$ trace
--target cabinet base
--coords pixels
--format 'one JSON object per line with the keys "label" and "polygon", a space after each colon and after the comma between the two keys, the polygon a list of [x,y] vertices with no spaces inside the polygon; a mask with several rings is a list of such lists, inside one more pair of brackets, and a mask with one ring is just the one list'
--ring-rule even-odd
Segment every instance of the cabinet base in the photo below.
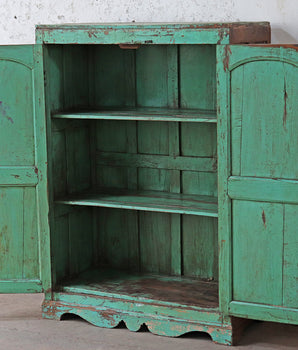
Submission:
{"label": "cabinet base", "polygon": [[87,305],[77,304],[65,302],[49,300],[45,300],[43,304],[43,318],[60,320],[64,314],[74,314],[79,316],[88,322],[96,326],[108,328],[115,328],[122,320],[130,331],[138,331],[144,323],[152,334],[165,336],[176,337],[186,333],[196,331],[208,333],[214,342],[227,345],[234,345],[239,335],[239,331],[242,326],[243,322],[235,322],[235,319],[229,318],[225,319],[225,323],[217,324],[206,324],[204,321],[179,319],[162,315],[147,314],[131,311],[131,312]]}

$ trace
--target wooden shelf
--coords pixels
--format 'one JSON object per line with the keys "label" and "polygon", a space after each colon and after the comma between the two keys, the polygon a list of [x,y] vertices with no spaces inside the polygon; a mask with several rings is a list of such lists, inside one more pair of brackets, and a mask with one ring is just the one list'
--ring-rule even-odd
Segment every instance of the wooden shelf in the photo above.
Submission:
{"label": "wooden shelf", "polygon": [[56,203],[70,205],[105,207],[149,211],[183,214],[189,214],[203,216],[216,217],[218,216],[217,207],[217,198],[212,196],[190,195],[169,193],[165,192],[149,191],[131,191],[115,190],[111,192],[100,194],[83,194],[56,200]]}
{"label": "wooden shelf", "polygon": [[210,110],[173,109],[155,108],[139,108],[119,109],[108,109],[93,111],[59,113],[53,114],[53,118],[70,119],[103,120],[128,120],[151,121],[169,121],[192,122],[217,123],[216,111]]}
{"label": "wooden shelf", "polygon": [[173,304],[204,308],[218,308],[218,283],[214,281],[209,281],[196,278],[183,277],[136,273],[119,270],[105,269],[97,269],[87,270],[74,279],[67,282],[59,289],[63,292],[76,293],[94,295],[98,297],[111,297],[121,299],[129,299],[137,301],[148,302],[154,301]]}

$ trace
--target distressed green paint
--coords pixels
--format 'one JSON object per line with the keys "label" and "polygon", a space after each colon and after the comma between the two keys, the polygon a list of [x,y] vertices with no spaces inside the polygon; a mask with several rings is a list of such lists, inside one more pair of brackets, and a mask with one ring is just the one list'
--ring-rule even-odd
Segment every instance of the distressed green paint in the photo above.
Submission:
{"label": "distressed green paint", "polygon": [[112,120],[134,120],[169,121],[195,122],[206,123],[216,123],[217,121],[215,111],[210,110],[189,109],[191,110],[183,109],[153,108],[143,108],[122,108],[117,110],[117,108],[111,109],[102,108],[104,109],[101,111],[84,112],[70,113],[60,113],[54,114],[54,118],[71,119],[91,119],[99,120],[97,119]]}
{"label": "distressed green paint", "polygon": [[219,154],[219,177],[224,173],[224,177],[219,186],[219,203],[218,207],[219,219],[219,234],[224,255],[229,257],[234,269],[225,270],[225,275],[230,280],[229,293],[224,293],[220,299],[228,309],[228,314],[240,317],[297,324],[297,278],[298,274],[296,246],[297,220],[297,165],[295,161],[298,149],[297,138],[297,49],[293,47],[222,46],[218,48],[218,108],[219,112],[218,129],[223,131],[219,135],[219,150],[231,162],[225,163],[225,170]]}
{"label": "distressed green paint", "polygon": [[0,93],[1,99],[0,108],[1,112],[0,123],[0,189],[1,197],[0,210],[1,254],[0,291],[7,293],[41,292],[43,287],[48,288],[50,279],[49,268],[48,224],[46,216],[40,217],[47,212],[47,200],[45,196],[46,170],[44,111],[42,64],[41,46],[26,46],[0,47],[0,62],[1,78]]}
{"label": "distressed green paint", "polygon": [[251,201],[244,201],[234,200],[232,209],[233,227],[233,300],[275,305],[282,305],[282,290],[283,240],[283,205],[274,203],[262,203]]}
{"label": "distressed green paint", "polygon": [[[229,325],[213,324],[204,320],[204,316],[208,318],[206,313],[202,313],[197,319],[203,320],[199,322],[191,322],[179,319],[172,318],[169,320],[167,316],[153,315],[152,313],[150,317],[147,316],[148,312],[141,313],[133,311],[127,312],[120,310],[116,313],[112,309],[96,306],[97,307],[83,306],[82,301],[79,305],[61,302],[45,302],[43,306],[44,317],[48,318],[50,314],[54,314],[55,319],[60,319],[63,314],[68,313],[73,313],[85,319],[89,322],[97,326],[109,328],[114,328],[123,320],[130,331],[138,331],[142,324],[146,324],[149,330],[154,334],[171,336],[175,337],[188,332],[195,331],[205,332],[209,333],[214,341],[217,342],[227,344],[233,344],[232,331]],[[140,302],[138,306],[143,306]]]}
{"label": "distressed green paint", "polygon": [[[75,313],[97,326],[114,327],[123,319],[130,330],[137,331],[144,322],[154,334],[175,336],[192,331],[207,331],[216,342],[233,344],[233,316],[297,324],[297,161],[297,51],[294,47],[222,46],[218,44],[269,41],[268,24],[145,24],[38,26],[36,46],[0,48],[0,68],[6,87],[3,92],[0,144],[5,151],[0,159],[0,191],[5,204],[0,203],[1,246],[10,252],[11,256],[1,254],[0,290],[6,292],[45,291],[44,317],[59,318],[65,313]],[[129,49],[128,43],[141,44],[136,50]]]}
{"label": "distressed green paint", "polygon": [[298,266],[298,258],[297,260],[298,252],[297,230],[298,224],[298,205],[284,205],[284,228],[283,251],[283,306],[288,307],[294,308],[298,309]]}
{"label": "distressed green paint", "polygon": [[274,306],[258,304],[232,301],[230,304],[230,313],[235,316],[247,318],[272,322],[276,322],[288,324],[292,324],[297,325],[297,319],[298,313],[297,308],[278,307]]}
{"label": "distressed green paint", "polygon": [[230,176],[228,183],[228,192],[230,197],[234,199],[246,199],[250,200],[274,202],[285,203],[297,203],[298,193],[298,181],[281,179],[270,179],[247,177],[240,177]]}

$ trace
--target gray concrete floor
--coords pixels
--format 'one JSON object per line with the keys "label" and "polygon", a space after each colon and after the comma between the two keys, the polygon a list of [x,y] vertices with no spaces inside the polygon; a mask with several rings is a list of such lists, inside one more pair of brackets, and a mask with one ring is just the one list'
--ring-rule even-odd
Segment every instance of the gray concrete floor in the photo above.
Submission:
{"label": "gray concrete floor", "polygon": [[[60,321],[42,319],[40,306],[44,296],[40,294],[32,295],[8,295],[2,294],[0,298],[0,350],[36,350],[76,349],[93,350],[110,350],[115,349],[128,350],[135,350],[140,349],[144,350],[155,349],[159,350],[218,349],[230,349],[225,346],[214,344],[207,334],[201,333],[193,333],[182,337],[172,338],[157,336],[145,331],[134,333],[124,328],[106,329],[93,326],[80,319],[76,319]],[[264,322],[254,322],[245,332],[239,345],[232,350],[240,349],[244,350],[279,349],[298,349],[298,326],[286,325]]]}

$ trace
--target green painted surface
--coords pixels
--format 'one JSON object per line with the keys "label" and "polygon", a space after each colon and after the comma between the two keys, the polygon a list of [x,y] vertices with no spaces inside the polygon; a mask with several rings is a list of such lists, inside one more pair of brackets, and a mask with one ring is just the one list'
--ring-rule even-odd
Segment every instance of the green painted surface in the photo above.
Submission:
{"label": "green painted surface", "polygon": [[54,118],[79,119],[89,119],[124,120],[129,120],[174,121],[192,121],[204,123],[217,123],[216,115],[215,111],[210,110],[188,109],[179,109],[157,108],[123,108],[118,110],[113,108],[114,109],[104,109],[101,111],[81,112],[73,113],[60,113],[54,114]]}
{"label": "green painted surface", "polygon": [[298,309],[298,258],[298,243],[297,239],[298,223],[298,205],[284,205],[284,229],[283,252],[283,306]]}
{"label": "green painted surface", "polygon": [[232,209],[233,227],[233,300],[275,305],[282,305],[282,287],[283,243],[282,239],[283,235],[283,208],[281,204],[263,203],[234,200]]}
{"label": "green painted surface", "polygon": [[[206,331],[216,342],[232,344],[233,325],[229,315],[297,324],[297,161],[297,51],[293,48],[273,47],[217,46],[224,43],[268,40],[268,35],[255,36],[255,26],[268,30],[268,24],[249,25],[233,24],[147,24],[41,26],[37,31],[37,42],[54,44],[0,49],[0,69],[6,88],[1,90],[0,151],[4,150],[0,162],[0,193],[11,206],[0,205],[1,246],[6,251],[1,256],[0,292],[46,291],[44,317],[60,318],[64,312],[74,313],[99,326],[114,327],[123,319],[130,330],[137,331],[144,322],[154,334],[175,336],[191,331]],[[118,44],[141,43],[137,50],[119,48]],[[46,111],[47,141],[45,135],[44,107]]]}
{"label": "green painted surface", "polygon": [[296,134],[298,129],[297,118],[297,85],[298,81],[297,60],[297,49],[290,47],[225,46],[218,48],[219,109],[219,148],[228,161],[219,161],[219,176],[224,175],[224,179],[219,185],[219,199],[218,210],[220,223],[219,228],[220,243],[225,258],[230,257],[230,267],[219,276],[228,277],[230,282],[229,293],[223,293],[221,299],[229,314],[242,317],[297,324],[297,279],[298,275],[296,234],[297,230],[297,162],[296,162],[298,147]]}
{"label": "green painted surface", "polygon": [[45,282],[44,287],[48,287],[49,277],[47,268],[49,246],[40,247],[47,242],[47,232],[48,226],[45,219],[39,221],[40,212],[46,213],[47,204],[44,189],[44,181],[46,156],[44,152],[45,137],[44,120],[39,122],[37,116],[42,118],[44,105],[40,73],[42,65],[40,46],[26,46],[0,47],[0,67],[1,75],[0,94],[1,98],[0,105],[0,195],[0,244],[1,248],[0,261],[0,293],[10,293],[41,292],[43,276]]}

